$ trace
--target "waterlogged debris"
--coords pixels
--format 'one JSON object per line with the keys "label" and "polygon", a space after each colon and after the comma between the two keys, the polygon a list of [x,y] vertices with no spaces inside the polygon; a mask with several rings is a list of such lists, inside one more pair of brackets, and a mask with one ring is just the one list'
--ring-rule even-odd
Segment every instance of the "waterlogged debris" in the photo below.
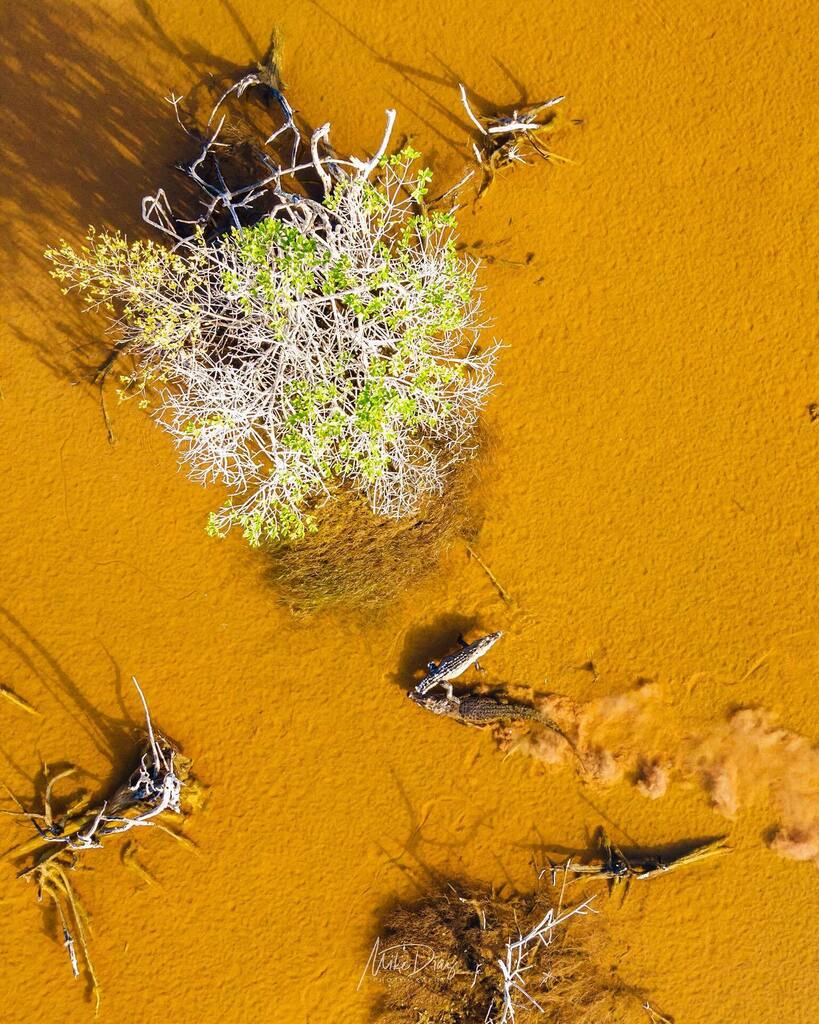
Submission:
{"label": "waterlogged debris", "polygon": [[506,589],[501,584],[490,568],[470,545],[466,545],[467,556],[475,561],[483,571],[504,602],[511,606],[515,604],[514,600]]}
{"label": "waterlogged debris", "polygon": [[623,900],[627,894],[632,881],[646,880],[666,874],[670,871],[695,864],[728,852],[727,836],[722,836],[696,845],[686,852],[670,856],[640,851],[627,855],[612,841],[602,825],[595,836],[600,856],[588,863],[576,862],[571,858],[560,864],[549,863],[549,870],[553,875],[562,872],[567,875],[604,879],[608,882],[610,894],[619,885],[623,885]]}
{"label": "waterlogged debris", "polygon": [[2,697],[7,701],[26,713],[37,716],[41,716],[41,713],[27,701],[18,695],[7,686],[0,683],[0,697]]}
{"label": "waterlogged debris", "polygon": [[[470,885],[436,879],[427,895],[414,902],[397,902],[385,913],[359,982],[380,989],[373,1017],[375,1024],[537,1024],[593,1024],[613,1020],[631,1024],[645,1024],[646,992],[620,979],[614,957],[608,958],[601,942],[605,929],[593,895],[578,899],[568,898],[568,876],[550,882],[541,875],[533,892],[506,892],[487,885]],[[666,1020],[658,1014],[653,1024]]]}
{"label": "waterlogged debris", "polygon": [[[184,817],[196,805],[199,788],[191,773],[191,763],[171,740],[155,730],[145,698],[137,680],[132,679],[144,709],[147,734],[134,771],[106,799],[92,805],[84,792],[59,814],[54,812],[53,799],[57,783],[77,773],[77,768],[67,767],[53,774],[44,766],[46,782],[41,811],[28,810],[7,790],[18,810],[4,813],[27,821],[37,833],[8,851],[4,857],[21,866],[17,876],[35,883],[38,902],[49,901],[55,906],[62,939],[74,978],[85,976],[97,1010],[100,1004],[100,988],[88,947],[88,921],[86,911],[75,890],[70,877],[85,851],[102,847],[105,840],[138,828],[154,826],[182,838],[163,824],[160,818],[168,813]],[[153,879],[137,860],[130,842],[122,852],[123,861],[150,883]]]}
{"label": "waterlogged debris", "polygon": [[[612,994],[607,982],[585,950],[584,945],[569,929],[569,922],[593,914],[593,896],[570,906],[562,903],[560,896],[542,889],[528,896],[501,896],[489,888],[471,888],[450,883],[417,903],[395,905],[375,940],[360,981],[376,983],[384,992],[375,1021],[406,1022],[456,1020],[510,1024],[531,1009],[541,1015],[563,998],[593,1006],[605,1016]],[[573,1022],[593,1019],[584,1014],[564,1018]]]}
{"label": "waterlogged debris", "polygon": [[471,105],[464,84],[459,84],[461,100],[468,117],[479,133],[478,139],[472,143],[473,153],[483,176],[476,199],[480,198],[493,181],[497,171],[514,163],[527,163],[526,156],[527,149],[546,160],[568,163],[568,159],[553,152],[544,145],[543,138],[554,126],[556,108],[565,97],[561,96],[513,110],[511,114],[497,114],[490,116],[478,116]]}

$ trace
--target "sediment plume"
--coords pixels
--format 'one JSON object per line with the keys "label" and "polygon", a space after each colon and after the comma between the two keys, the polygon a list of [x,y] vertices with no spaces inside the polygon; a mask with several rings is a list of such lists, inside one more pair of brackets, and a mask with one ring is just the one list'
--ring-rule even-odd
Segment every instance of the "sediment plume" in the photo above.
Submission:
{"label": "sediment plume", "polygon": [[550,766],[566,764],[575,767],[586,782],[604,787],[622,783],[632,785],[648,799],[660,799],[676,785],[696,786],[704,792],[715,811],[732,820],[753,803],[764,802],[770,810],[771,819],[767,840],[769,848],[781,856],[798,861],[811,861],[819,868],[819,746],[806,737],[780,724],[772,712],[759,706],[730,709],[722,720],[692,722],[669,698],[659,682],[644,681],[625,691],[582,702],[558,695],[535,697],[535,704],[574,744],[580,756],[580,764],[560,736],[536,722],[519,722],[495,728],[496,739],[503,750],[520,752]]}

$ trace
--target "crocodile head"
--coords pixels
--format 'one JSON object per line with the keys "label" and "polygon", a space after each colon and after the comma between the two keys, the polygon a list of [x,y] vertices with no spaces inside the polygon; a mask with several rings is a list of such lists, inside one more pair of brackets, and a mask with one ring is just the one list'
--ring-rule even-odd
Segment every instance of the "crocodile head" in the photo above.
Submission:
{"label": "crocodile head", "polygon": [[410,691],[408,695],[415,703],[434,714],[441,715],[452,713],[453,708],[457,707],[457,701],[450,700],[448,697],[431,694],[420,694],[415,691]]}

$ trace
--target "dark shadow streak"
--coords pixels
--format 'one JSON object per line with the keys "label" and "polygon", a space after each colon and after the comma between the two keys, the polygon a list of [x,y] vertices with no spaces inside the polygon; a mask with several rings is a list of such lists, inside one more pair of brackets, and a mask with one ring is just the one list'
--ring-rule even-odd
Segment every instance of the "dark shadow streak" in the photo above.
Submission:
{"label": "dark shadow streak", "polygon": [[[82,692],[77,684],[63,669],[57,660],[49,652],[8,609],[0,606],[0,613],[13,628],[12,634],[0,629],[0,641],[28,667],[52,697],[91,739],[98,751],[114,765],[119,764],[133,751],[133,723],[129,716],[123,719],[116,719],[99,710]],[[43,672],[37,662],[38,656],[46,664],[48,672]],[[15,633],[21,640],[14,639]]]}

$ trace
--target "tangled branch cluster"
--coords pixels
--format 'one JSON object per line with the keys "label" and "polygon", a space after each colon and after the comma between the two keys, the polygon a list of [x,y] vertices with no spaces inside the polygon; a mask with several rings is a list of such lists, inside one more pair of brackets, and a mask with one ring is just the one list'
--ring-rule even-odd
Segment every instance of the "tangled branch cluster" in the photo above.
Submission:
{"label": "tangled branch cluster", "polygon": [[524,934],[518,928],[518,938],[507,940],[505,954],[496,961],[503,979],[495,1006],[491,1004],[485,1019],[488,1024],[514,1024],[517,1018],[517,1011],[522,1007],[532,1007],[541,1014],[545,1013],[544,1008],[527,989],[526,972],[535,967],[535,958],[542,946],[549,947],[554,940],[557,929],[573,916],[587,914],[595,897],[591,896],[569,910],[550,908],[540,920]]}
{"label": "tangled branch cluster", "polygon": [[383,920],[360,981],[371,977],[381,989],[374,1018],[384,1024],[450,1024],[455,1021],[489,1024],[588,1024],[622,1018],[612,1011],[634,1002],[635,990],[627,994],[619,982],[612,978],[596,954],[599,935],[593,896],[566,904],[566,884],[553,886],[540,882],[535,892],[503,894],[490,887],[466,887],[443,880],[418,902],[396,902]]}
{"label": "tangled branch cluster", "polygon": [[[475,267],[456,253],[454,210],[428,209],[425,199],[432,174],[410,147],[386,157],[394,118],[391,110],[382,144],[372,160],[337,159],[327,147],[328,124],[306,139],[281,91],[252,74],[227,91],[213,111],[198,157],[185,169],[206,195],[205,211],[193,226],[176,218],[163,191],[143,200],[144,218],[171,242],[127,241],[119,234],[92,234],[79,250],[65,243],[47,253],[58,279],[83,292],[88,305],[106,309],[137,359],[135,372],[123,380],[125,394],[155,392],[161,399],[156,415],[171,434],[192,478],[225,484],[231,493],[225,505],[210,516],[209,532],[221,536],[237,524],[251,544],[300,537],[316,526],[310,510],[343,486],[362,492],[375,513],[397,518],[414,513],[423,494],[442,493],[450,466],[472,453],[477,416],[491,387],[497,345],[480,348],[481,310],[475,287]],[[272,91],[284,118],[254,162],[265,171],[247,185],[228,187],[220,162],[225,116],[211,129],[226,96],[254,87]],[[288,141],[283,164],[270,155]]]}
{"label": "tangled branch cluster", "polygon": [[[146,720],[147,740],[137,766],[128,778],[96,812],[87,816],[87,823],[77,831],[46,832],[47,843],[62,844],[71,852],[100,847],[105,836],[126,832],[133,828],[153,824],[153,819],[167,811],[177,814],[183,814],[180,799],[188,774],[187,763],[168,739],[155,732],[145,698],[135,678],[133,682],[142,702]],[[180,770],[180,761],[185,765]]]}
{"label": "tangled branch cluster", "polygon": [[100,988],[89,951],[87,914],[70,877],[85,850],[102,848],[104,839],[141,827],[155,826],[178,838],[179,834],[167,827],[159,817],[168,812],[182,816],[191,809],[198,787],[190,771],[191,765],[170,740],[155,730],[144,695],[135,677],[133,681],[143,707],[147,736],[137,765],[126,781],[98,806],[90,806],[87,796],[83,795],[60,815],[54,815],[52,797],[56,784],[77,771],[71,766],[46,778],[42,813],[25,809],[9,791],[18,810],[1,810],[5,814],[24,819],[34,827],[36,835],[6,851],[4,858],[16,861],[32,861],[19,871],[19,876],[34,881],[39,902],[48,899],[55,908],[74,977],[79,978],[84,971],[99,1010]]}

